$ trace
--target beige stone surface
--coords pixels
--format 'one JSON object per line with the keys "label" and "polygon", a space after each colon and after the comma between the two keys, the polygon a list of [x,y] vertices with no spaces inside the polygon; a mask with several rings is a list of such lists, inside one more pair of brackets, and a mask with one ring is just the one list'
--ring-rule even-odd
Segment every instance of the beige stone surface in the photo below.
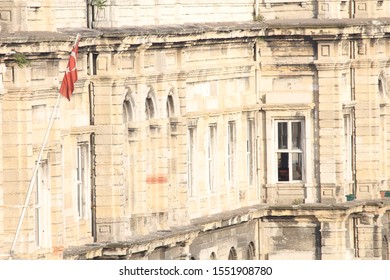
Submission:
{"label": "beige stone surface", "polygon": [[[45,1],[0,1],[0,258],[47,259],[119,258],[130,259],[226,259],[231,258],[248,259],[388,259],[389,204],[387,199],[380,200],[380,190],[389,190],[389,69],[388,65],[390,21],[387,17],[390,3],[364,0],[348,1],[315,0],[215,1],[109,1],[100,9],[76,0],[71,2]],[[62,98],[42,157],[37,179],[12,256],[10,252],[31,177],[55,102],[74,37],[78,31],[81,35],[78,62],[78,80],[70,102]],[[354,194],[357,200],[345,202],[347,194]],[[282,133],[278,125],[286,123],[286,131]],[[283,153],[289,156],[288,160],[277,157]],[[291,160],[299,155],[302,163]],[[285,134],[287,146],[281,148]],[[355,9],[348,8],[353,1]]]}

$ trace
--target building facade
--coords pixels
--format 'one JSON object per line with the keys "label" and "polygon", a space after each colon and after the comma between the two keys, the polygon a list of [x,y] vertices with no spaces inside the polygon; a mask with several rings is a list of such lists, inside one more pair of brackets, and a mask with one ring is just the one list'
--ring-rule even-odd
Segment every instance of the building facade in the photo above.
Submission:
{"label": "building facade", "polygon": [[[363,259],[389,259],[390,200],[380,194],[390,194],[389,84],[390,30],[390,1],[349,0],[167,1],[93,1],[75,0],[65,4],[60,1],[0,1],[0,213],[0,257],[4,259]],[[70,51],[77,32],[81,35],[77,62],[78,78],[72,100],[61,99],[37,172],[31,197],[26,201],[30,182],[56,100]],[[19,228],[18,224],[25,203],[26,214]]]}

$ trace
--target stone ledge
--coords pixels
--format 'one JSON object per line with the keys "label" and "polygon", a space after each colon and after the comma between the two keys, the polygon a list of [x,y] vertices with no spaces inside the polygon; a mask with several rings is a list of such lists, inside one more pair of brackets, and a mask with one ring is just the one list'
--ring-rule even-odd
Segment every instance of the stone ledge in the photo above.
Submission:
{"label": "stone ledge", "polygon": [[316,19],[318,18],[310,19],[281,19],[267,20],[266,23],[268,27],[273,28],[285,27],[289,28],[294,27],[302,27],[300,28],[309,27],[319,27],[323,28],[330,27],[339,27],[362,26],[381,26],[390,24],[390,16],[385,18],[357,18],[335,19]]}
{"label": "stone ledge", "polygon": [[193,219],[189,225],[178,227],[173,227],[168,230],[154,232],[147,235],[131,237],[123,241],[108,243],[96,243],[83,246],[70,247],[65,249],[63,259],[90,259],[98,257],[105,257],[109,258],[113,256],[119,257],[129,256],[134,253],[152,251],[157,248],[175,246],[181,242],[187,242],[197,237],[200,233],[221,228],[233,226],[246,222],[250,222],[262,217],[287,217],[285,216],[305,217],[309,214],[316,216],[315,211],[324,211],[329,212],[326,217],[335,212],[344,211],[346,215],[356,212],[366,211],[366,206],[370,212],[373,207],[390,209],[390,199],[380,199],[376,200],[358,200],[341,203],[315,203],[296,205],[255,205],[204,217]]}

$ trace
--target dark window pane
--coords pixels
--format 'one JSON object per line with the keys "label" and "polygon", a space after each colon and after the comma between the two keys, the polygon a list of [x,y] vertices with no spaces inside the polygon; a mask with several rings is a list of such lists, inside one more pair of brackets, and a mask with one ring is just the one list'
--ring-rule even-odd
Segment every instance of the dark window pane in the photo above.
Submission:
{"label": "dark window pane", "polygon": [[299,149],[301,149],[301,122],[293,122],[291,123],[292,127],[292,148]]}
{"label": "dark window pane", "polygon": [[278,153],[278,181],[289,181],[289,154],[287,153]]}
{"label": "dark window pane", "polygon": [[279,122],[278,125],[278,149],[287,149],[287,122]]}
{"label": "dark window pane", "polygon": [[293,153],[291,154],[292,158],[292,172],[293,180],[302,180],[302,154],[300,153]]}

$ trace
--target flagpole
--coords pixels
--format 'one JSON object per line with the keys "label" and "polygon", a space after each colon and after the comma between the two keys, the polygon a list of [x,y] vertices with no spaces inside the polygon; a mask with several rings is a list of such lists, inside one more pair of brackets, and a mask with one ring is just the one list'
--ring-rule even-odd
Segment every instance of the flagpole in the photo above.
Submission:
{"label": "flagpole", "polygon": [[60,103],[61,99],[61,94],[58,94],[55,106],[52,113],[47,130],[46,131],[45,137],[39,153],[38,157],[28,189],[28,190],[25,201],[23,206],[21,215],[20,215],[17,228],[10,252],[11,257],[12,259],[14,248],[15,247],[21,228],[22,224],[30,199],[33,189],[35,181],[36,176],[38,171],[43,152],[49,137],[51,128],[55,115],[57,108]]}
{"label": "flagpole", "polygon": [[[13,255],[15,246],[20,233],[22,224],[25,216],[34,186],[36,175],[37,175],[42,156],[46,145],[49,138],[50,132],[56,113],[58,107],[61,101],[61,93],[58,93],[57,99],[51,115],[42,146],[41,147],[35,167],[29,185],[28,190],[22,210],[18,223],[16,231],[12,244],[10,251],[10,256],[12,259]],[[74,45],[76,44],[79,39],[80,35],[77,33],[76,39]]]}

